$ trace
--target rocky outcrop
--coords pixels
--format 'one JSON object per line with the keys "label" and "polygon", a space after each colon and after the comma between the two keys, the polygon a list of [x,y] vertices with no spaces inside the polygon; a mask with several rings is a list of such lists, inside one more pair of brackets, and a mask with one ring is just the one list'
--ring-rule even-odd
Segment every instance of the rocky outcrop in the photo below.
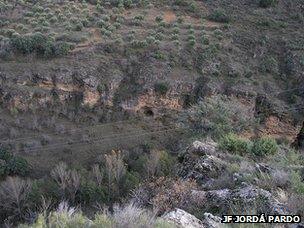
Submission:
{"label": "rocky outcrop", "polygon": [[222,170],[226,167],[226,162],[221,159],[222,158],[217,157],[215,153],[216,149],[216,144],[212,141],[203,142],[195,141],[191,146],[187,148],[185,152],[181,153],[179,157],[180,163],[180,168],[178,172],[179,176],[185,179],[193,179],[197,181],[197,182],[201,184],[205,182],[211,178],[216,176],[220,174]]}
{"label": "rocky outcrop", "polygon": [[164,219],[170,221],[176,225],[180,227],[187,228],[202,228],[204,227],[202,221],[198,219],[194,216],[188,213],[183,210],[179,209],[174,209],[176,210],[166,213],[163,217]]}
{"label": "rocky outcrop", "polygon": [[195,204],[197,208],[202,208],[205,210],[216,209],[224,213],[231,213],[231,209],[236,210],[244,210],[244,213],[249,212],[245,210],[253,211],[256,213],[281,214],[281,215],[289,213],[286,206],[278,201],[270,192],[255,186],[251,185],[246,185],[244,182],[243,186],[239,187],[235,189],[229,189],[225,188],[223,189],[206,191],[200,190],[192,190],[190,197]]}
{"label": "rocky outcrop", "polygon": [[220,218],[209,213],[205,213],[204,215],[204,219],[202,220],[197,219],[196,217],[190,214],[183,210],[176,208],[178,209],[172,210],[174,211],[169,212],[162,216],[164,219],[169,221],[182,228],[215,228],[220,227],[220,223],[221,219]]}
{"label": "rocky outcrop", "polygon": [[[215,208],[224,213],[231,212],[231,208],[236,207],[247,208],[251,210],[255,210],[259,213],[282,214],[289,214],[286,205],[282,204],[272,195],[272,193],[259,187],[258,180],[249,184],[243,181],[249,180],[254,172],[272,176],[277,170],[265,163],[257,163],[247,170],[247,171],[231,173],[228,172],[230,155],[216,150],[216,144],[213,142],[203,142],[195,141],[180,155],[180,165],[178,173],[183,179],[194,179],[202,190],[193,190],[191,193],[191,198],[195,199],[196,206],[207,211],[211,208]],[[223,175],[228,184],[217,184],[223,181]],[[245,166],[250,167],[249,163]],[[227,181],[229,177],[232,179]]]}

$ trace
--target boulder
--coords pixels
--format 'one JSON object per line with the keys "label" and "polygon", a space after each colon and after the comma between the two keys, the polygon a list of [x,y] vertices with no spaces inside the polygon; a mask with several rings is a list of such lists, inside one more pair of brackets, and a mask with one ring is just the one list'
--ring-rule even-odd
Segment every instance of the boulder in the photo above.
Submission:
{"label": "boulder", "polygon": [[217,216],[215,216],[209,213],[204,213],[204,217],[203,221],[202,221],[205,227],[212,228],[218,228],[223,227],[223,224],[221,224],[221,218]]}
{"label": "boulder", "polygon": [[203,228],[204,226],[201,220],[198,219],[194,216],[188,213],[183,210],[177,208],[177,209],[174,210],[165,214],[162,216],[164,219],[169,221],[173,223],[179,227],[186,228]]}
{"label": "boulder", "polygon": [[201,184],[205,183],[212,178],[219,176],[222,170],[226,169],[226,162],[219,158],[213,155],[209,155],[207,154],[200,157],[190,156],[192,155],[186,156],[185,156],[183,160],[181,162],[180,167],[178,171],[179,176],[186,179],[193,179],[197,181],[197,183]]}
{"label": "boulder", "polygon": [[206,192],[206,199],[209,199],[207,204],[220,208],[225,211],[235,203],[239,203],[250,206],[257,206],[256,210],[261,210],[260,212],[272,214],[288,214],[288,211],[285,205],[281,203],[273,197],[270,192],[260,188],[252,185],[248,185],[244,183],[242,187],[233,190],[227,189],[215,190]]}
{"label": "boulder", "polygon": [[179,227],[184,228],[217,228],[222,227],[221,224],[221,218],[220,218],[209,213],[205,213],[204,216],[203,220],[199,220],[199,219],[183,210],[176,208],[176,209],[163,215],[162,218],[173,223]]}
{"label": "boulder", "polygon": [[199,155],[213,154],[215,152],[217,144],[214,141],[210,140],[209,141],[203,142],[198,141],[194,141],[191,146],[187,148],[186,152],[189,153],[191,153]]}

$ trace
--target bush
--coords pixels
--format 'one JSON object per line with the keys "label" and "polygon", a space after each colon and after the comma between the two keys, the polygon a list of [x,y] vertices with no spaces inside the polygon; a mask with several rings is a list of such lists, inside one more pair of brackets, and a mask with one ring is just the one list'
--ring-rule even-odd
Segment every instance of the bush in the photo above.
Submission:
{"label": "bush", "polygon": [[83,28],[84,27],[82,23],[81,22],[77,23],[74,27],[74,30],[77,31],[81,31]]}
{"label": "bush", "polygon": [[219,145],[220,149],[233,153],[242,155],[246,154],[251,151],[250,150],[251,146],[249,141],[239,138],[237,135],[233,134],[229,134],[227,135],[221,139]]}
{"label": "bush", "polygon": [[277,74],[279,71],[279,66],[278,62],[275,58],[270,56],[271,57],[264,57],[262,60],[260,67],[260,71],[264,73],[272,73]]}
{"label": "bush", "polygon": [[301,176],[299,172],[292,171],[291,173],[291,177],[290,180],[293,191],[294,191],[299,194],[304,195],[304,183]]}
{"label": "bush", "polygon": [[252,153],[257,156],[265,156],[277,153],[278,149],[278,146],[275,140],[274,139],[266,138],[262,138],[255,141],[254,142],[252,149]]}
{"label": "bush", "polygon": [[27,174],[29,170],[29,166],[26,160],[23,158],[16,156],[12,155],[12,153],[11,153],[5,149],[1,148],[3,149],[0,149],[0,176],[15,175],[19,175],[24,176]]}
{"label": "bush", "polygon": [[193,0],[189,5],[188,8],[189,11],[193,13],[198,12],[199,9],[197,5]]}
{"label": "bush", "polygon": [[90,228],[97,227],[109,228],[118,227],[132,227],[171,228],[175,227],[174,225],[166,221],[161,218],[156,218],[153,213],[147,210],[138,207],[132,204],[129,204],[122,207],[116,205],[112,214],[105,210],[101,213],[97,213],[93,219],[87,217],[80,212],[68,206],[67,203],[61,202],[56,212],[46,213],[40,214],[34,224],[30,225],[25,224],[18,227],[24,228],[37,227],[86,227]]}
{"label": "bush", "polygon": [[29,35],[24,35],[26,36],[17,36],[11,39],[12,44],[14,48],[15,48],[20,52],[24,54],[32,53],[34,50],[34,45],[33,41]]}
{"label": "bush", "polygon": [[166,151],[162,151],[161,150],[159,159],[160,167],[160,175],[165,176],[167,176],[172,175],[175,162],[175,161],[174,157],[167,152]]}
{"label": "bush", "polygon": [[275,5],[277,1],[275,0],[260,0],[259,2],[259,6],[265,8]]}
{"label": "bush", "polygon": [[134,48],[143,48],[147,46],[148,45],[147,41],[143,40],[144,41],[136,40],[132,40],[131,42],[131,46]]}
{"label": "bush", "polygon": [[14,157],[8,161],[7,162],[6,173],[9,175],[19,175],[24,176],[28,173],[29,169],[29,166],[26,160],[20,157]]}
{"label": "bush", "polygon": [[107,193],[106,188],[102,186],[98,186],[95,182],[91,181],[89,181],[81,185],[80,189],[79,198],[80,196],[80,201],[86,203],[102,203],[106,202],[107,197]]}
{"label": "bush", "polygon": [[[204,79],[201,79],[201,82],[198,82],[194,94],[192,94],[188,97],[189,101],[187,105],[191,105],[193,106],[187,110],[187,118],[185,121],[189,124],[191,129],[199,134],[206,133],[210,135],[215,138],[220,138],[232,132],[236,132],[237,133],[247,129],[253,124],[253,116],[247,114],[246,107],[242,104],[225,96],[217,95],[203,99],[208,93],[208,88]],[[196,101],[196,100],[200,101],[196,105],[192,105]],[[237,120],[235,117],[238,116]]]}
{"label": "bush", "polygon": [[230,21],[230,17],[222,10],[215,10],[210,16],[209,14],[209,19],[216,22],[224,23],[228,23]]}
{"label": "bush", "polygon": [[159,82],[161,83],[155,83],[154,86],[154,90],[157,94],[164,95],[168,92],[169,88],[169,85],[168,84],[164,82]]}
{"label": "bush", "polygon": [[18,51],[24,54],[27,54],[35,52],[40,55],[42,55],[46,57],[51,57],[59,55],[63,55],[67,54],[70,49],[70,45],[66,43],[62,42],[54,42],[52,38],[43,34],[39,32],[35,32],[37,33],[26,35],[13,37],[11,40],[12,46]]}
{"label": "bush", "polygon": [[157,16],[155,19],[156,22],[159,23],[163,21],[163,18],[161,16]]}

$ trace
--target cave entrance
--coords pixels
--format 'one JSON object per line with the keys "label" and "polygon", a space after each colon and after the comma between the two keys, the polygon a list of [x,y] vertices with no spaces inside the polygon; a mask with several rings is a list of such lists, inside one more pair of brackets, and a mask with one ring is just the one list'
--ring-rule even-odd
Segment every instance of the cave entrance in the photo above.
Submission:
{"label": "cave entrance", "polygon": [[144,107],[143,111],[146,116],[153,117],[154,115],[154,113],[151,107]]}

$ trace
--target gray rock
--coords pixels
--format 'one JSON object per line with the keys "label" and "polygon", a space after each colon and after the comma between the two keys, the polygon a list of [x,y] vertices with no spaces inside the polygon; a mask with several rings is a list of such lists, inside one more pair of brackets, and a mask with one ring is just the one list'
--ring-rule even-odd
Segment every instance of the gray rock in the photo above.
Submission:
{"label": "gray rock", "polygon": [[203,220],[199,220],[199,219],[183,210],[176,208],[176,209],[170,212],[169,212],[162,216],[163,218],[164,219],[173,223],[177,226],[183,228],[217,228],[222,227],[221,220],[221,218],[213,215],[209,213],[204,213],[204,218]]}
{"label": "gray rock", "polygon": [[201,228],[205,227],[202,221],[198,219],[194,216],[180,209],[176,208],[176,209],[163,215],[162,218],[173,223],[179,227],[184,228]]}
{"label": "gray rock", "polygon": [[188,153],[193,153],[199,155],[203,155],[210,154],[214,153],[217,145],[215,142],[210,140],[206,142],[194,141],[190,147],[188,147],[187,152]]}
{"label": "gray rock", "polygon": [[205,227],[212,228],[216,228],[223,227],[223,224],[221,224],[221,218],[217,216],[215,216],[209,213],[204,213],[204,217],[203,221],[202,221]]}
{"label": "gray rock", "polygon": [[209,179],[219,175],[224,168],[225,170],[226,164],[226,162],[217,157],[213,155],[206,155],[199,157],[189,154],[185,156],[184,157],[179,170],[178,172],[180,176],[186,179],[194,179],[200,184],[206,183]]}

